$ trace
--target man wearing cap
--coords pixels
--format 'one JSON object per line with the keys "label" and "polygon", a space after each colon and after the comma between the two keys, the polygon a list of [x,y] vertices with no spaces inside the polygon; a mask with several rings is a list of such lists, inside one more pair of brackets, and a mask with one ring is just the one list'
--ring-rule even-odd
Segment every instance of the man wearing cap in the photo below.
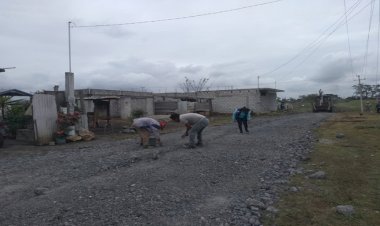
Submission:
{"label": "man wearing cap", "polygon": [[[209,123],[208,119],[204,116],[196,113],[190,113],[182,114],[180,115],[176,113],[172,113],[169,118],[176,122],[180,122],[186,126],[186,131],[182,136],[182,138],[189,136],[189,144],[185,144],[185,148],[194,148],[197,146],[201,146],[203,145],[202,138],[202,134],[203,130],[207,127]],[[197,143],[195,143],[195,136],[197,136]]]}
{"label": "man wearing cap", "polygon": [[140,145],[147,149],[149,141],[149,137],[154,136],[158,145],[162,146],[162,143],[160,139],[160,130],[161,130],[165,127],[167,123],[166,121],[162,121],[158,122],[158,121],[152,118],[146,117],[141,117],[143,118],[138,118],[134,119],[132,124],[131,127],[135,129],[138,133],[140,137]]}

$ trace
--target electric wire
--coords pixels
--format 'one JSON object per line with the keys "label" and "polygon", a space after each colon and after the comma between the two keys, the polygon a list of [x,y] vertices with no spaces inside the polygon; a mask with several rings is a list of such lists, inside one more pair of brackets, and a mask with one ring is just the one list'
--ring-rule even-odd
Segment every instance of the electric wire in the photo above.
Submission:
{"label": "electric wire", "polygon": [[[358,0],[350,9],[346,10],[346,3],[344,0],[345,8],[345,14],[338,19],[334,24],[328,27],[318,38],[308,45],[298,53],[294,57],[270,71],[265,73],[261,74],[261,76],[270,74],[280,69],[293,61],[301,56],[303,52],[307,51],[310,49],[314,48],[310,54],[299,64],[295,67],[297,67],[306,61],[320,46],[323,40],[325,40],[333,34],[342,24],[342,17],[346,18],[345,19],[348,41],[350,58],[351,60],[351,69],[353,74],[352,56],[349,37],[348,35],[347,14],[351,14],[358,6],[362,0]],[[100,27],[119,26],[152,23],[169,21],[187,19],[218,14],[231,12],[259,6],[271,4],[279,2],[284,0],[277,0],[273,1],[257,4],[231,9],[218,11],[214,12],[204,13],[194,15],[178,17],[161,19],[153,20],[140,21],[121,23],[108,24],[88,25],[80,25],[72,24],[72,28],[83,28]],[[336,25],[338,24],[336,28],[322,39],[326,32]],[[374,0],[372,0],[371,15],[370,20],[372,20],[373,8]],[[367,44],[366,56],[367,56],[368,52],[368,39]],[[369,5],[368,4],[360,10],[360,12]],[[380,30],[380,16],[379,18],[379,32]],[[369,32],[370,34],[370,29],[371,25],[369,27]],[[365,56],[365,66],[366,64],[366,58]],[[358,13],[353,16],[350,19],[358,14]],[[369,39],[369,33],[367,38]],[[377,39],[380,40],[380,38]]]}
{"label": "electric wire", "polygon": [[376,90],[378,86],[378,82],[379,66],[379,58],[380,42],[380,0],[379,2],[379,10],[378,14],[379,13],[378,17],[377,38],[377,57],[376,64],[377,62],[376,71]]}
{"label": "electric wire", "polygon": [[153,23],[169,21],[178,20],[188,19],[193,18],[206,16],[220,14],[225,13],[242,10],[255,7],[271,4],[283,1],[285,0],[275,0],[273,1],[272,1],[261,3],[250,5],[245,6],[237,8],[218,11],[205,13],[198,14],[187,16],[160,19],[130,22],[120,23],[108,24],[88,25],[73,25],[73,28],[83,28],[102,27],[118,26],[133,25],[140,24]]}
{"label": "electric wire", "polygon": [[366,49],[365,51],[363,64],[362,75],[365,76],[366,72],[366,71],[368,56],[369,41],[370,35],[372,24],[373,13],[374,11],[375,0],[372,0],[371,3],[371,9],[369,22],[367,38],[366,45]]}
{"label": "electric wire", "polygon": [[[326,28],[319,37],[306,46],[292,58],[286,61],[275,68],[267,72],[261,74],[261,76],[263,76],[271,74],[274,72],[278,71],[280,69],[289,64],[301,56],[303,53],[308,51],[318,44],[328,31],[332,28],[337,24],[341,22],[341,21],[344,17],[344,15],[343,15],[337,19],[334,23]],[[346,15],[348,11],[350,15],[360,4],[362,0],[358,0],[357,2],[353,4],[347,12],[345,12]]]}
{"label": "electric wire", "polygon": [[352,77],[354,78],[353,59],[352,60],[351,46],[350,42],[349,31],[347,17],[347,13],[346,0],[344,0],[345,19],[346,27],[347,38],[348,46],[349,57],[350,61],[351,71]]}
{"label": "electric wire", "polygon": [[[325,41],[334,33],[344,24],[344,21],[340,21],[340,22],[331,32],[318,42],[316,46],[312,47],[314,48],[300,63],[296,65],[290,73],[289,73],[285,75],[289,75],[291,74],[308,59],[318,50],[323,43]],[[355,14],[351,16],[348,20],[348,21],[355,17],[356,16],[360,13],[366,8],[367,8],[370,3],[371,5],[371,2],[370,2],[362,8]]]}

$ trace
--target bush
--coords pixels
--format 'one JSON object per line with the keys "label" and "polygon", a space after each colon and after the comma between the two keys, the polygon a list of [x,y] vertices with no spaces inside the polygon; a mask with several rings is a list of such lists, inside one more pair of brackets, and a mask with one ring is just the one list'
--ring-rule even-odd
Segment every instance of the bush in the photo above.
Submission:
{"label": "bush", "polygon": [[9,130],[9,135],[12,135],[10,136],[15,137],[18,129],[26,128],[25,127],[28,117],[24,116],[25,110],[23,105],[13,105],[7,113],[5,121]]}
{"label": "bush", "polygon": [[133,110],[132,113],[132,118],[134,119],[135,118],[139,118],[143,116],[144,115],[144,111],[140,109],[135,109],[137,110]]}

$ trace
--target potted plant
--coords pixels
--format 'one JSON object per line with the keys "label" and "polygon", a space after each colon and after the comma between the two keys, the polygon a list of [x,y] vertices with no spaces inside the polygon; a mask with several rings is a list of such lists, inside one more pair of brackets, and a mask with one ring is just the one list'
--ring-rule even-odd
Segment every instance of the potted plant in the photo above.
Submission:
{"label": "potted plant", "polygon": [[57,132],[56,130],[55,136],[55,140],[56,144],[65,144],[66,142],[66,138],[65,131],[63,130],[58,130]]}
{"label": "potted plant", "polygon": [[59,112],[58,115],[57,122],[58,128],[57,132],[61,133],[62,130],[65,134],[70,136],[75,135],[75,124],[79,121],[80,115],[80,113],[79,112],[75,112],[71,114],[70,113],[66,114]]}

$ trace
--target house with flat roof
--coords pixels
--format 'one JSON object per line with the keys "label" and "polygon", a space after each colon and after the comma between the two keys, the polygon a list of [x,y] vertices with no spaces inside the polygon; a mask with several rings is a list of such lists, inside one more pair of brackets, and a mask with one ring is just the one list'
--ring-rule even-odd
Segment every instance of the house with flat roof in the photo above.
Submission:
{"label": "house with flat roof", "polygon": [[[91,113],[103,118],[120,118],[125,119],[131,116],[134,110],[140,110],[146,113],[145,115],[169,114],[173,112],[183,113],[190,112],[221,113],[231,113],[235,108],[245,106],[258,113],[263,113],[277,110],[277,93],[284,90],[268,88],[253,88],[250,89],[209,90],[205,91],[182,93],[162,93],[140,92],[115,90],[95,89],[79,89],[74,91],[75,98],[78,106],[85,109],[87,113]],[[51,90],[49,93],[54,94]]]}
{"label": "house with flat roof", "polygon": [[210,111],[218,113],[230,113],[236,108],[245,106],[249,108],[255,112],[262,113],[269,112],[277,110],[277,92],[283,92],[283,90],[274,89],[270,88],[253,88],[251,89],[239,89],[221,90],[203,91],[187,93],[166,93],[154,94],[156,104],[160,102],[169,102],[175,100],[188,100],[193,101],[199,103],[208,103],[202,105],[203,109],[206,106],[210,106]]}

